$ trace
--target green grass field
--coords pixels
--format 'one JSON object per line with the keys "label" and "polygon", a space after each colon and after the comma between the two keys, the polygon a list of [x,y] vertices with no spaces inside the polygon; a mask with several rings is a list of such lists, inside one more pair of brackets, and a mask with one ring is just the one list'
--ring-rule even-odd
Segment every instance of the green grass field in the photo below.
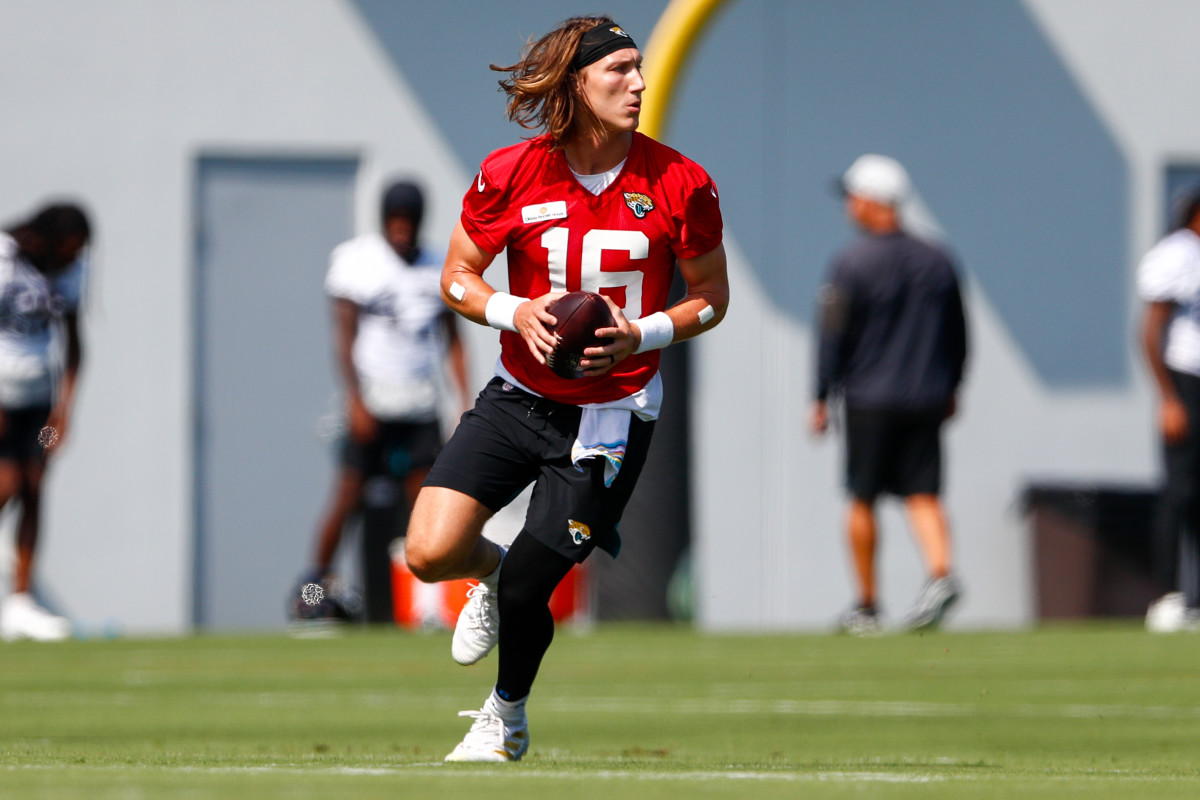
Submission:
{"label": "green grass field", "polygon": [[590,634],[559,633],[530,702],[532,748],[524,762],[506,765],[444,765],[441,760],[468,727],[455,712],[480,706],[494,678],[495,656],[467,669],[449,660],[449,636],[362,630],[326,640],[243,636],[0,645],[0,797],[7,798],[481,798],[891,798],[1193,798],[1200,795],[1200,640],[1190,635],[1151,636],[1131,625],[1059,627],[1020,633],[947,633],[858,639],[833,636],[707,636],[673,626],[602,626]]}

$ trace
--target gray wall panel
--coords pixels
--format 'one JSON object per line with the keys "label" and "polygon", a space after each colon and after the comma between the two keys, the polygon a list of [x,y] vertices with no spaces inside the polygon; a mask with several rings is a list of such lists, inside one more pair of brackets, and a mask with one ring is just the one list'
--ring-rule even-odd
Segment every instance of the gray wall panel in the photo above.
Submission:
{"label": "gray wall panel", "polygon": [[[1121,328],[1110,323],[1124,313],[1127,239],[1127,166],[1110,132],[1094,112],[1055,51],[1017,0],[983,3],[928,0],[918,3],[881,3],[870,0],[809,0],[793,3],[743,0],[731,4],[702,42],[676,105],[670,141],[711,169],[723,187],[723,208],[759,279],[784,313],[807,325],[827,259],[850,233],[828,184],[862,152],[883,152],[903,161],[966,266],[1003,317],[1008,331],[1045,381],[1055,387],[1118,386],[1130,378]],[[1069,345],[1058,332],[1073,331]]]}
{"label": "gray wall panel", "polygon": [[466,168],[473,171],[490,151],[515,142],[524,132],[505,118],[504,95],[498,91],[497,80],[507,76],[489,69],[489,64],[507,65],[516,62],[525,43],[542,35],[568,16],[607,13],[628,30],[638,44],[644,48],[654,25],[667,3],[662,0],[615,0],[592,7],[576,7],[553,0],[531,0],[519,3],[479,2],[475,0],[447,0],[435,3],[382,0],[349,0],[379,44],[409,81]]}
{"label": "gray wall panel", "polygon": [[310,555],[316,520],[332,484],[332,441],[320,438],[317,423],[335,407],[328,302],[321,291],[331,249],[353,233],[353,203],[357,161],[345,159],[249,158],[201,158],[197,169],[196,342],[196,541],[195,624],[208,629],[280,627],[285,622],[284,601]]}

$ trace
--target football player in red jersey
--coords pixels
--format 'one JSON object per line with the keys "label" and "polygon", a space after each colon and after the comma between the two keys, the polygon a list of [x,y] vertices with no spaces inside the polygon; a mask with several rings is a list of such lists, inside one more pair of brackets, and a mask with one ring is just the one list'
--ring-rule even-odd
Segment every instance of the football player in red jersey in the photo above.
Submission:
{"label": "football player in red jersey", "polygon": [[[658,350],[716,327],[726,313],[728,288],[717,187],[700,166],[637,131],[644,87],[637,44],[611,18],[571,18],[527,48],[518,64],[491,67],[510,76],[501,82],[510,119],[541,134],[489,154],[467,191],[441,276],[445,303],[470,320],[499,329],[502,349],[496,372],[439,457],[417,499],[409,525],[406,554],[409,567],[423,581],[478,577],[456,628],[452,650],[458,663],[475,663],[499,641],[498,680],[482,710],[462,713],[476,721],[447,760],[507,761],[520,759],[529,744],[524,702],[555,631],[548,598],[569,569],[599,547],[615,556],[620,543],[616,527],[644,462],[662,394]],[[612,342],[585,350],[584,378],[558,378],[545,364],[554,342],[547,305],[567,291],[598,291],[610,305],[616,325],[596,332]],[[532,483],[534,488],[525,524],[507,552],[480,535],[485,521]],[[509,292],[496,292],[483,275],[500,252],[507,252]],[[686,296],[667,308],[668,292],[677,268],[686,285]]]}

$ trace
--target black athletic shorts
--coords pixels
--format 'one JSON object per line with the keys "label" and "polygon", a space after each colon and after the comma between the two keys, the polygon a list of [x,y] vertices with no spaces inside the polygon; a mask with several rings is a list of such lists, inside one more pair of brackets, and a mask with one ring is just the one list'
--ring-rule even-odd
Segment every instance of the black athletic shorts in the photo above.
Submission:
{"label": "black athletic shorts", "polygon": [[940,432],[946,416],[944,409],[897,410],[855,409],[846,410],[846,487],[853,498],[870,501],[885,493],[904,497],[916,494],[939,494],[941,489],[941,451]]}
{"label": "black athletic shorts", "polygon": [[6,460],[22,462],[44,459],[45,448],[39,437],[49,417],[52,408],[48,405],[11,409],[7,408],[3,409],[4,421],[3,429],[0,433],[0,460]]}
{"label": "black athletic shorts", "polygon": [[620,470],[610,487],[604,487],[604,458],[587,459],[577,467],[571,463],[571,449],[576,437],[581,414],[581,407],[554,402],[523,391],[496,377],[482,391],[474,408],[466,413],[425,480],[425,485],[445,487],[467,494],[495,512],[514,500],[531,483],[535,483],[524,529],[547,547],[579,563],[597,546],[615,557],[621,545],[617,526],[646,459],[655,423],[631,416],[627,448]]}
{"label": "black athletic shorts", "polygon": [[439,454],[442,444],[441,422],[434,420],[420,423],[380,421],[376,437],[371,442],[361,443],[347,435],[342,442],[340,458],[342,464],[368,476],[384,476],[403,478],[413,471],[431,466]]}

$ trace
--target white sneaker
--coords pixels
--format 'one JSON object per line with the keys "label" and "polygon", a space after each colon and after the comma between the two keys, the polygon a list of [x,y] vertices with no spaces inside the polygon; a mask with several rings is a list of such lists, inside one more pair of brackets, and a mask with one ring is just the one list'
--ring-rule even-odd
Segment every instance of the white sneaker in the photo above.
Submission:
{"label": "white sneaker", "polygon": [[961,588],[956,577],[951,574],[944,577],[931,579],[924,587],[906,621],[906,626],[911,630],[919,630],[936,627],[940,624],[951,607],[961,597]]}
{"label": "white sneaker", "polygon": [[452,640],[452,655],[455,661],[463,666],[473,664],[485,657],[497,644],[499,632],[499,614],[497,593],[481,582],[469,588],[467,595],[468,600],[459,615]]}
{"label": "white sneaker", "polygon": [[528,724],[523,718],[519,723],[507,722],[499,716],[484,710],[459,712],[459,717],[473,717],[475,721],[463,740],[445,757],[445,761],[470,762],[500,762],[517,761],[527,752],[529,745]]}
{"label": "white sneaker", "polygon": [[1145,624],[1148,631],[1156,633],[1168,633],[1200,630],[1200,622],[1196,610],[1187,608],[1183,592],[1171,592],[1154,601],[1148,608]]}
{"label": "white sneaker", "polygon": [[874,609],[859,606],[855,606],[843,614],[838,621],[838,630],[844,633],[857,636],[870,636],[879,634],[882,629],[878,612]]}
{"label": "white sneaker", "polygon": [[26,639],[37,641],[59,641],[70,637],[72,629],[70,621],[55,615],[38,605],[29,593],[16,593],[6,598],[0,606],[0,637],[7,641]]}

